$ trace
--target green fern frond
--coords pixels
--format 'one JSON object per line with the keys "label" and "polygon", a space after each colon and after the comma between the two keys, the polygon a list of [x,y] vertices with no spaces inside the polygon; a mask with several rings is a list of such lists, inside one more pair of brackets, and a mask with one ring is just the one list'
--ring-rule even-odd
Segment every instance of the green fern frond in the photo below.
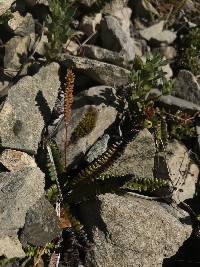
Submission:
{"label": "green fern frond", "polygon": [[49,201],[54,204],[58,199],[59,192],[56,184],[53,184],[51,187],[46,190],[46,194]]}
{"label": "green fern frond", "polygon": [[74,130],[71,136],[71,140],[69,140],[73,143],[77,142],[80,138],[82,138],[86,136],[90,133],[91,133],[94,128],[96,124],[97,116],[97,111],[95,108],[91,107],[90,107],[82,119]]}
{"label": "green fern frond", "polygon": [[104,174],[100,175],[98,178],[92,181],[91,180],[87,182],[86,181],[79,183],[79,184],[67,197],[67,201],[70,203],[79,203],[87,200],[98,195],[108,193],[113,193],[117,191],[128,181],[132,179],[134,175],[130,174],[120,176],[116,176]]}
{"label": "green fern frond", "polygon": [[128,182],[127,182],[125,186],[130,189],[142,192],[143,191],[153,192],[154,191],[164,187],[168,186],[168,182],[162,179],[154,178],[143,178],[137,177],[132,180]]}
{"label": "green fern frond", "polygon": [[168,137],[169,137],[166,119],[163,117],[159,119],[158,119],[156,123],[157,124],[156,126],[155,133],[155,137],[158,144],[159,148],[162,148],[164,144],[164,146],[166,146],[168,142]]}
{"label": "green fern frond", "polygon": [[77,176],[72,179],[71,185],[72,189],[80,183],[80,182],[89,180],[94,181],[108,166],[118,153],[118,150],[122,143],[123,142],[116,142],[109,148],[108,148],[106,152],[102,154],[99,158],[95,160],[88,166],[80,172]]}
{"label": "green fern frond", "polygon": [[55,165],[53,156],[50,145],[47,142],[47,167],[50,178],[52,182],[56,181],[58,179],[57,174],[56,166]]}
{"label": "green fern frond", "polygon": [[64,165],[63,160],[62,160],[60,151],[55,141],[54,140],[50,140],[52,141],[48,142],[49,146],[50,146],[54,162],[57,174],[58,175],[62,174],[64,171]]}

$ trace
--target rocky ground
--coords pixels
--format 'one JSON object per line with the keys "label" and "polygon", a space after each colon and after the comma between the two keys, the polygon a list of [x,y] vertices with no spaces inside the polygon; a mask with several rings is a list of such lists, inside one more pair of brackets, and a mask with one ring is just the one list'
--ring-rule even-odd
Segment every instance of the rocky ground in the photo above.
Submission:
{"label": "rocky ground", "polygon": [[199,114],[200,108],[200,0],[183,0],[178,3],[174,0],[64,0],[0,0],[0,213],[0,266],[12,267],[25,266],[41,267],[45,266],[92,267],[149,267],[198,266],[200,259],[198,253],[200,238],[199,206],[200,126]]}

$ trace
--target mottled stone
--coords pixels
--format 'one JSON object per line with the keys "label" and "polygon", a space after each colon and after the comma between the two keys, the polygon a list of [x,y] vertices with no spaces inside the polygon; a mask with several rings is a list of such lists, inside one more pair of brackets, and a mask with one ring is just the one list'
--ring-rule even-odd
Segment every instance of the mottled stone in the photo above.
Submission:
{"label": "mottled stone", "polygon": [[161,155],[157,158],[158,170],[156,177],[159,177],[159,172],[163,178],[168,179],[170,178],[170,191],[166,193],[168,194],[172,193],[171,199],[173,199],[177,204],[187,199],[193,198],[196,190],[196,185],[198,178],[199,173],[199,169],[197,165],[193,161],[186,147],[178,141],[174,140],[174,141],[169,143],[166,147],[166,151],[165,155]]}
{"label": "mottled stone", "polygon": [[0,189],[1,187],[0,196],[0,253],[10,258],[17,257],[23,257],[24,255],[20,242],[18,240],[17,232],[24,226],[26,214],[27,212],[37,201],[44,193],[44,175],[39,168],[35,167],[36,168],[25,168],[19,171],[13,172],[2,172],[0,175]]}
{"label": "mottled stone", "polygon": [[17,233],[16,236],[6,236],[0,237],[0,255],[2,255],[8,258],[13,258],[17,257],[21,258],[26,256],[24,250],[23,252],[22,246],[19,240],[18,241]]}
{"label": "mottled stone", "polygon": [[8,21],[8,25],[15,34],[16,35],[24,36],[29,35],[35,32],[35,23],[33,18],[31,14],[29,13],[26,14],[26,16],[21,16],[19,12],[17,11],[11,14],[14,16]]}
{"label": "mottled stone", "polygon": [[153,176],[154,159],[156,150],[153,136],[151,134],[147,129],[143,129],[145,130],[140,131],[136,138],[128,144],[120,157],[110,166],[106,172],[106,173],[111,174],[123,175],[128,174],[134,174],[140,177],[152,178],[154,175]]}
{"label": "mottled stone", "polygon": [[116,17],[109,15],[108,15],[103,18],[100,26],[100,33],[102,44],[103,47],[110,50],[119,52],[123,50],[126,55],[127,53],[127,58],[131,61],[133,60],[135,56],[134,39],[130,37],[130,33],[129,31],[125,31],[124,28],[125,27],[122,23],[121,25],[120,22]]}
{"label": "mottled stone", "polygon": [[[44,175],[39,168],[25,168],[19,171],[15,172],[0,173],[0,185],[1,189],[0,196],[0,208],[1,212],[0,223],[0,227],[1,231],[8,231],[11,229],[18,229],[24,226],[25,218],[26,213],[30,207],[34,205],[39,198],[44,194]],[[7,200],[5,203],[5,199]]]}
{"label": "mottled stone", "polygon": [[173,90],[173,94],[178,97],[179,97],[188,101],[190,101],[198,105],[200,105],[200,86],[196,78],[190,71],[186,70],[180,70],[178,75],[176,79],[175,80],[175,84]]}
{"label": "mottled stone", "polygon": [[5,149],[0,156],[0,162],[10,171],[18,171],[27,167],[37,167],[37,166],[34,159],[29,155],[24,152],[15,150],[7,149]]}
{"label": "mottled stone", "polygon": [[27,244],[26,243],[37,246],[45,246],[45,244],[50,242],[54,239],[59,235],[61,230],[58,225],[58,218],[55,210],[48,200],[43,196],[36,202],[34,206],[31,207],[27,213],[24,227],[22,231],[21,238],[20,238],[23,244]]}
{"label": "mottled stone", "polygon": [[31,77],[31,76],[24,77],[11,88],[8,93],[8,97],[0,113],[0,122],[1,126],[0,133],[0,137],[2,146],[20,150],[35,154],[37,152],[38,144],[40,141],[43,128],[45,124],[47,124],[50,118],[52,110],[56,100],[60,84],[58,72],[59,70],[59,66],[56,62],[41,68],[38,73]]}
{"label": "mottled stone", "polygon": [[190,114],[194,114],[198,111],[200,111],[200,106],[189,101],[187,101],[178,97],[175,97],[171,95],[162,95],[160,91],[156,89],[152,89],[154,90],[151,90],[149,96],[152,97],[156,97],[158,98],[158,102],[163,105],[169,108],[177,110],[178,109],[185,111],[185,112],[189,112]]}
{"label": "mottled stone", "polygon": [[82,30],[88,37],[95,33],[97,29],[98,24],[99,25],[102,18],[102,14],[101,13],[97,13],[92,16],[84,16],[81,22],[79,27],[81,31]]}
{"label": "mottled stone", "polygon": [[94,160],[96,159],[106,151],[108,146],[108,142],[110,138],[111,137],[107,134],[104,134],[91,148],[86,155],[85,160],[86,158],[86,161],[90,163]]}
{"label": "mottled stone", "polygon": [[128,62],[126,56],[122,53],[116,52],[106,49],[92,45],[85,45],[84,48],[84,55],[89,58],[104,62],[110,63],[116,65],[124,67],[128,67]]}
{"label": "mottled stone", "polygon": [[69,67],[69,66],[74,68],[78,71],[82,72],[88,76],[93,80],[101,84],[109,85],[110,86],[127,84],[129,80],[130,71],[124,68],[116,66],[111,64],[105,63],[95,60],[91,60],[91,59],[73,56],[72,56],[64,54],[59,58],[60,63],[65,66]]}
{"label": "mottled stone", "polygon": [[168,30],[163,30],[163,29],[165,22],[166,21],[160,21],[160,22],[149,27],[145,29],[140,31],[140,35],[145,39],[148,41],[150,41],[150,40],[155,42],[156,41],[161,43],[165,43],[169,44],[173,43],[176,38],[176,33],[173,32]]}
{"label": "mottled stone", "polygon": [[20,69],[20,68],[22,65],[27,59],[27,57],[29,49],[31,43],[31,39],[30,36],[23,36],[25,37],[20,36],[16,36],[12,38],[5,44],[5,48],[4,63],[4,74],[5,74],[9,77],[15,77]]}
{"label": "mottled stone", "polygon": [[9,9],[12,4],[13,2],[14,4],[15,0],[0,0],[0,16],[3,14]]}
{"label": "mottled stone", "polygon": [[181,222],[188,218],[188,214],[182,210],[178,209],[174,209],[166,204],[156,202],[138,198],[131,196],[118,196],[114,194],[106,194],[100,196],[98,201],[92,201],[82,204],[80,209],[81,213],[81,218],[90,237],[93,237],[94,247],[93,251],[88,252],[86,266],[91,267],[102,267],[131,266],[138,267],[162,267],[163,259],[174,255],[183,243],[190,235],[192,231],[191,223],[186,224]]}

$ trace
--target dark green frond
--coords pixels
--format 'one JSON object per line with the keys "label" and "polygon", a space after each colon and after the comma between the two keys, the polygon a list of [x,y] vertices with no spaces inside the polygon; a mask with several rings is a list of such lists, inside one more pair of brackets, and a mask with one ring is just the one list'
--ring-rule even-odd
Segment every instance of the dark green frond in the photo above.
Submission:
{"label": "dark green frond", "polygon": [[119,188],[123,186],[125,183],[133,178],[134,175],[130,174],[125,175],[121,176],[103,175],[103,174],[96,179],[92,181],[86,182],[86,181],[79,183],[79,185],[67,196],[67,200],[69,203],[74,202],[72,203],[77,203],[88,200],[89,199],[98,195],[108,193],[113,193],[119,190]]}
{"label": "dark green frond", "polygon": [[168,186],[168,182],[162,179],[154,178],[143,178],[137,177],[139,178],[134,178],[134,179],[128,182],[127,182],[125,186],[130,189],[142,192],[143,191],[153,192],[154,191],[164,187]]}

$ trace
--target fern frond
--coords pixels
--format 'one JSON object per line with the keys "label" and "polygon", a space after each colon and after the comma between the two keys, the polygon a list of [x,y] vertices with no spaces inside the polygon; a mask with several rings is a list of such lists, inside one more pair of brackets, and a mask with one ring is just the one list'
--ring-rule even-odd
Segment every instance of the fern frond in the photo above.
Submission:
{"label": "fern frond", "polygon": [[97,116],[97,110],[95,108],[91,107],[90,107],[82,119],[74,130],[71,136],[71,142],[75,142],[79,139],[83,137],[84,137],[90,133],[91,133],[94,128],[96,124]]}
{"label": "fern frond", "polygon": [[54,161],[54,159],[52,153],[51,148],[47,143],[47,167],[50,178],[52,182],[56,181],[57,178],[58,180],[56,168]]}
{"label": "fern frond", "polygon": [[156,127],[155,137],[158,144],[159,149],[162,150],[163,150],[163,148],[167,145],[168,141],[169,134],[168,133],[168,128],[165,116],[164,117],[161,113],[160,119],[158,119]]}
{"label": "fern frond", "polygon": [[64,102],[64,113],[65,131],[65,166],[65,170],[67,167],[67,129],[71,113],[72,106],[73,100],[73,96],[74,82],[75,76],[72,70],[69,68],[67,71],[66,77],[65,80],[66,81],[65,85]]}
{"label": "fern frond", "polygon": [[62,174],[64,171],[64,165],[62,160],[60,151],[55,141],[54,140],[50,140],[52,141],[48,142],[49,146],[50,146],[54,162],[56,170],[58,175]]}
{"label": "fern frond", "polygon": [[168,182],[166,180],[155,178],[143,178],[137,177],[132,180],[128,182],[127,182],[125,186],[130,189],[142,192],[143,191],[153,192],[154,191],[164,187],[168,186]]}
{"label": "fern frond", "polygon": [[96,177],[100,175],[107,167],[107,166],[111,164],[111,162],[115,157],[118,153],[118,150],[120,146],[121,146],[123,142],[122,141],[116,142],[109,147],[106,152],[103,153],[100,157],[96,159],[89,165],[82,170],[80,172],[77,176],[72,179],[71,185],[72,189],[80,183],[80,182],[89,180],[94,181]]}
{"label": "fern frond", "polygon": [[[54,185],[49,189],[48,194],[49,198],[53,200],[60,198],[61,201],[62,197],[62,194],[59,182],[56,166],[54,160],[54,159],[51,148],[52,146],[53,145],[48,143],[46,144],[47,152],[47,159],[48,163],[47,166],[50,178],[52,179],[50,180],[56,184]],[[53,146],[53,147],[55,153],[55,146]],[[57,190],[55,188],[56,186]]]}
{"label": "fern frond", "polygon": [[64,116],[65,124],[68,124],[71,112],[72,105],[73,101],[73,96],[74,82],[75,76],[71,68],[68,68],[67,73],[65,79],[65,85],[64,102]]}
{"label": "fern frond", "polygon": [[80,183],[79,184],[67,197],[67,201],[70,203],[79,203],[87,200],[98,195],[108,193],[113,193],[117,191],[128,181],[132,179],[134,175],[130,174],[118,176],[103,174],[93,181],[84,181]]}
{"label": "fern frond", "polygon": [[59,194],[58,189],[56,184],[53,184],[51,187],[46,190],[47,197],[50,202],[54,204],[57,202],[58,196]]}

